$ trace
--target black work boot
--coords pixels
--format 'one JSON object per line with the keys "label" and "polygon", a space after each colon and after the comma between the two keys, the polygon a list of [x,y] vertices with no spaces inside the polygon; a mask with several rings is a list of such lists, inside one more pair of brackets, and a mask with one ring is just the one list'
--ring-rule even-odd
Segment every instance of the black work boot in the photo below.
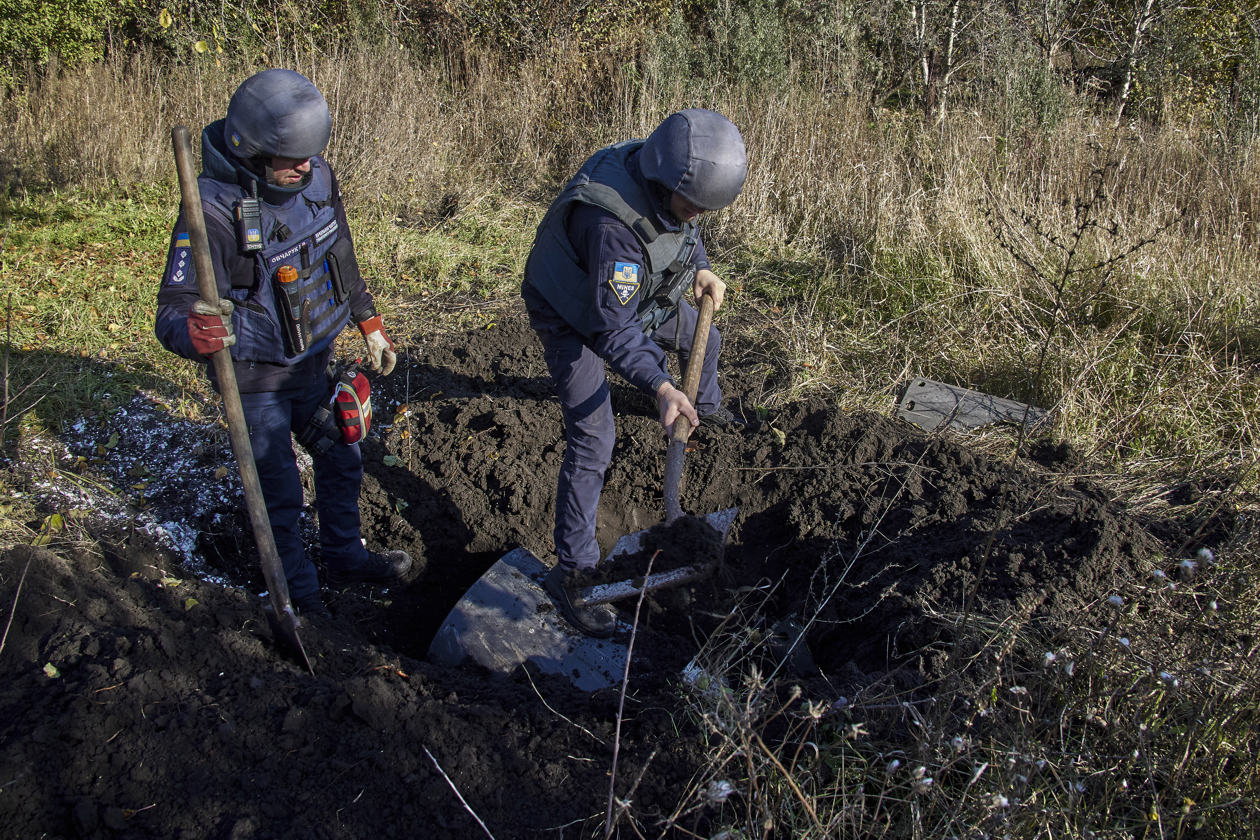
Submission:
{"label": "black work boot", "polygon": [[408,553],[399,549],[380,553],[370,552],[360,565],[347,569],[339,569],[329,568],[326,577],[329,586],[334,589],[341,589],[356,583],[366,582],[387,585],[398,583],[412,565],[412,561]]}
{"label": "black work boot", "polygon": [[700,418],[702,425],[708,425],[726,431],[742,431],[749,425],[744,418],[735,414],[725,406],[720,406],[717,410]]}
{"label": "black work boot", "polygon": [[299,616],[306,617],[331,617],[331,614],[317,591],[292,600],[292,604]]}
{"label": "black work boot", "polygon": [[544,586],[571,625],[584,634],[596,638],[609,638],[614,634],[616,624],[615,619],[608,608],[602,606],[578,608],[574,603],[583,587],[585,575],[581,571],[557,565],[547,575],[544,580]]}

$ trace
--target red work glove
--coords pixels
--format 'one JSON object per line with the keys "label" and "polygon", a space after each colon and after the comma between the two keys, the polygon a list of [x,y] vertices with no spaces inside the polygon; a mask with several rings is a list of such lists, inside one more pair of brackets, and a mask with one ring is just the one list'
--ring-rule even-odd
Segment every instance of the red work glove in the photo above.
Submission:
{"label": "red work glove", "polygon": [[372,370],[388,375],[393,371],[396,363],[396,354],[392,340],[384,333],[382,316],[377,315],[359,323],[358,326],[366,341],[369,360]]}
{"label": "red work glove", "polygon": [[232,327],[231,318],[234,307],[230,299],[221,299],[217,308],[199,298],[193,305],[187,320],[188,329],[193,347],[199,354],[207,357],[218,351],[235,344],[237,339]]}

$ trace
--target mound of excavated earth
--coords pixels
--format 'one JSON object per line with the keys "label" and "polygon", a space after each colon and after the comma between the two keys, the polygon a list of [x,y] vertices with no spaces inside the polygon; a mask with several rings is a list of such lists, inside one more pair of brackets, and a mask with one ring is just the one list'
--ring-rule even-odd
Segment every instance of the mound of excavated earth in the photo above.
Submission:
{"label": "mound of excavated earth", "polygon": [[[77,519],[93,538],[11,550],[0,561],[0,604],[11,619],[0,656],[0,837],[268,838],[471,837],[483,835],[473,811],[495,838],[586,836],[603,824],[619,690],[579,691],[562,678],[520,668],[508,678],[430,664],[424,654],[448,611],[495,560],[520,545],[550,563],[554,486],[566,441],[538,344],[520,311],[508,311],[486,329],[412,338],[395,374],[375,381],[376,427],[364,450],[363,535],[372,548],[405,548],[417,561],[405,587],[325,593],[334,616],[307,621],[301,632],[315,676],[277,647],[259,605],[264,590],[223,430],[181,426],[145,397],[76,424],[63,442],[65,460],[85,470],[79,487],[50,505],[93,507]],[[685,797],[705,759],[704,738],[684,705],[679,676],[711,634],[745,621],[766,636],[783,619],[796,618],[813,664],[789,659],[785,675],[812,699],[830,704],[889,681],[911,696],[930,674],[930,646],[945,637],[943,618],[961,613],[1006,492],[1010,511],[985,564],[972,612],[1002,617],[1017,604],[1050,626],[1102,598],[1156,551],[1155,542],[1095,489],[1039,464],[1006,465],[882,415],[843,413],[819,398],[778,408],[756,431],[696,431],[682,496],[689,513],[740,508],[719,567],[703,580],[653,596],[642,609],[621,736],[618,796],[634,785],[632,814],[648,837]],[[619,436],[600,509],[600,543],[660,523],[665,441],[649,401],[614,382]],[[736,337],[721,370],[733,404],[764,386]],[[741,803],[738,795],[689,817],[688,830],[702,836]],[[691,540],[711,557],[702,534],[660,536],[666,545]],[[107,486],[127,503],[112,508],[89,490]],[[726,647],[731,677],[741,669]]]}

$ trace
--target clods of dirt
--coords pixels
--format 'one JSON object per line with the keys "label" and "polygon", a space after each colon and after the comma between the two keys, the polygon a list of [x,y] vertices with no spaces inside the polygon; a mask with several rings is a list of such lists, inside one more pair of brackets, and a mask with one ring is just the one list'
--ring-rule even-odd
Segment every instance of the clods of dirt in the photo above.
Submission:
{"label": "clods of dirt", "polygon": [[592,572],[593,579],[601,584],[634,579],[638,587],[646,574],[660,575],[686,567],[702,570],[716,570],[721,563],[724,547],[724,536],[701,516],[684,515],[668,523],[658,523],[640,533],[640,549],[632,553],[615,553]]}
{"label": "clods of dirt", "polygon": [[[404,337],[397,371],[374,382],[377,426],[364,446],[363,535],[371,549],[407,549],[417,562],[404,587],[325,592],[333,616],[305,621],[300,634],[316,673],[313,677],[276,646],[260,610],[262,585],[230,455],[213,433],[174,470],[165,468],[176,452],[141,442],[137,418],[150,415],[184,434],[153,402],[86,422],[64,442],[67,466],[112,440],[120,456],[89,465],[84,478],[114,488],[124,503],[113,509],[84,491],[58,498],[78,499],[91,540],[9,551],[0,561],[0,603],[12,606],[0,668],[0,836],[219,838],[478,837],[480,819],[498,839],[588,835],[603,822],[620,697],[617,690],[578,692],[566,679],[521,669],[508,678],[430,664],[425,655],[448,610],[496,559],[521,545],[550,564],[555,482],[565,445],[563,425],[538,344],[519,309],[499,313],[492,327],[445,335]],[[738,673],[761,655],[797,676],[805,697],[830,706],[891,681],[911,696],[931,673],[930,651],[969,602],[972,614],[1002,617],[1017,609],[1048,626],[1079,619],[1160,553],[1157,542],[1096,487],[1072,477],[1052,450],[1055,469],[992,462],[954,439],[930,435],[883,415],[844,412],[818,397],[782,406],[757,433],[698,429],[681,496],[693,514],[739,507],[718,575],[650,597],[640,611],[619,750],[618,796],[633,792],[634,817],[648,832],[687,795],[705,760],[705,740],[679,689],[697,674]],[[618,440],[601,499],[599,539],[606,552],[618,536],[661,523],[664,438],[649,401],[614,382]],[[713,556],[714,542],[688,519],[649,538],[672,552],[663,565]],[[752,346],[735,332],[724,344],[723,387],[734,397],[765,386],[746,357]],[[128,492],[136,462],[146,466],[145,509]],[[723,823],[720,804],[696,816],[695,832]],[[212,476],[207,490],[188,490],[193,475]]]}

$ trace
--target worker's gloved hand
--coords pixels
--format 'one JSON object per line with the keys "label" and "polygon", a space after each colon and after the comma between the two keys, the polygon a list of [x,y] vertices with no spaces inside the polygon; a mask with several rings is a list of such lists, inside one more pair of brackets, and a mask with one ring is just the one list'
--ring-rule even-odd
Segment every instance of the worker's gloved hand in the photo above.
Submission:
{"label": "worker's gloved hand", "polygon": [[660,419],[667,435],[672,437],[674,421],[681,415],[690,421],[692,429],[699,424],[699,415],[683,391],[666,382],[661,385],[657,392],[658,405],[660,413]]}
{"label": "worker's gloved hand", "polygon": [[236,344],[237,338],[231,325],[231,316],[234,309],[232,301],[228,299],[220,299],[217,308],[204,300],[198,299],[194,303],[187,318],[187,325],[193,348],[200,354],[207,357],[218,351]]}
{"label": "worker's gloved hand", "polygon": [[387,336],[383,328],[383,319],[381,315],[376,315],[357,324],[365,339],[370,365],[373,371],[388,375],[393,371],[396,364],[396,354],[392,340]]}

